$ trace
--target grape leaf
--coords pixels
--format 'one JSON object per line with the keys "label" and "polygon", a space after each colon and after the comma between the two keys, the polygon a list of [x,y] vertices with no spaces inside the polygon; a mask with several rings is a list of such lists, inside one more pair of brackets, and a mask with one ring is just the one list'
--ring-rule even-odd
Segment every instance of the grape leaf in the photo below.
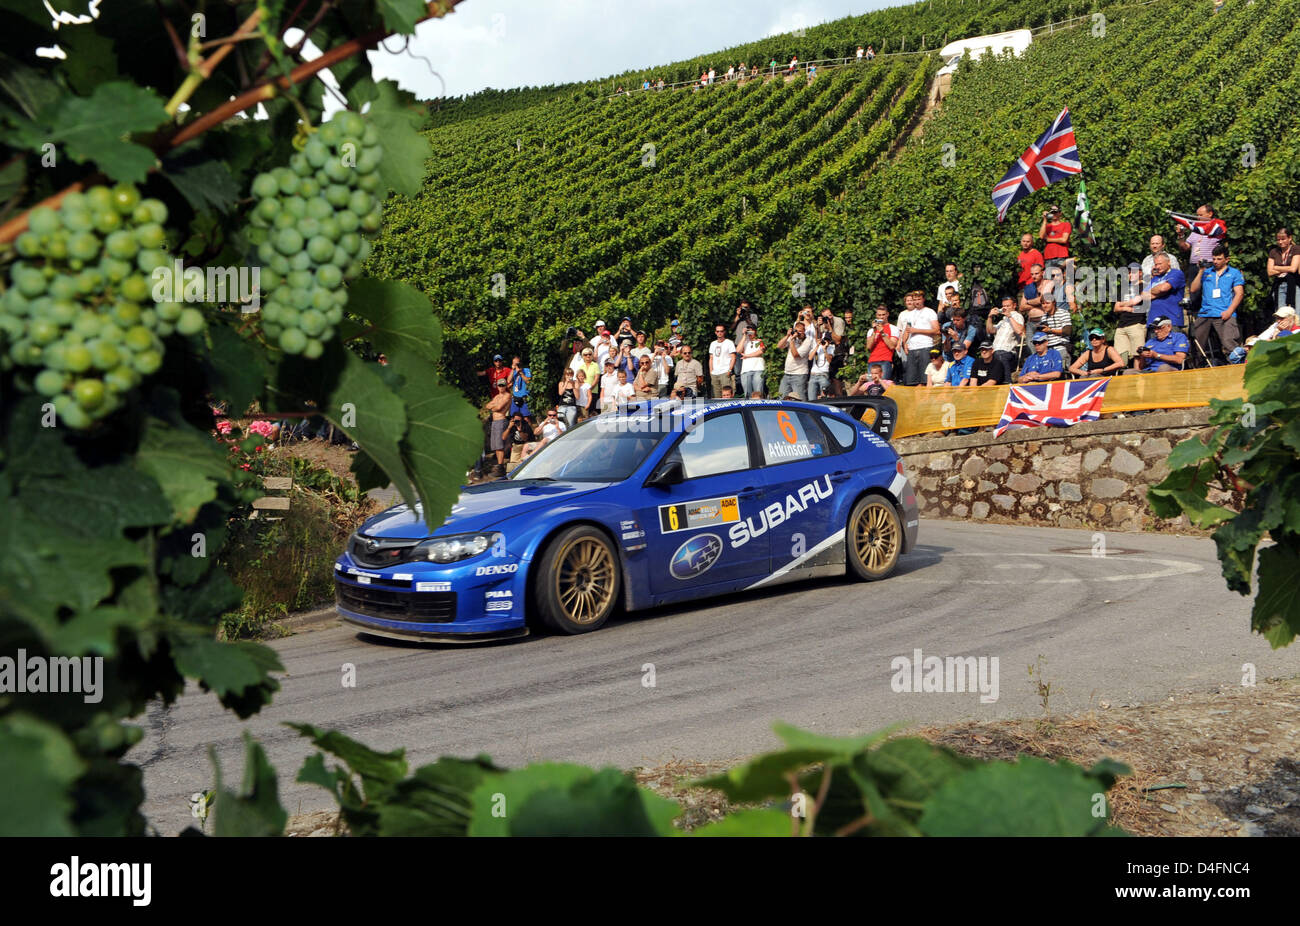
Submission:
{"label": "grape leaf", "polygon": [[0,719],[0,780],[6,784],[0,791],[0,835],[7,837],[20,836],[68,836],[76,834],[70,818],[74,805],[69,792],[72,783],[84,772],[85,766],[67,736],[54,726],[22,713],[15,713]]}
{"label": "grape leaf", "polygon": [[429,139],[419,131],[427,118],[425,108],[409,93],[398,88],[396,82],[385,80],[376,82],[369,79],[359,81],[354,96],[357,100],[371,103],[365,117],[379,130],[383,155],[378,170],[384,186],[403,196],[415,197],[422,189],[426,171],[426,162],[431,154]]}
{"label": "grape leaf", "polygon": [[136,461],[136,468],[154,478],[171,507],[173,523],[184,524],[193,521],[202,505],[216,498],[219,485],[229,480],[229,466],[219,446],[211,436],[186,425],[173,426],[151,416],[147,421]]}
{"label": "grape leaf", "polygon": [[1259,550],[1258,576],[1259,588],[1252,613],[1252,628],[1266,638],[1274,649],[1289,645],[1300,632],[1300,597],[1295,594],[1294,580],[1300,565],[1300,552],[1293,547],[1278,544]]}
{"label": "grape leaf", "polygon": [[44,107],[35,119],[17,124],[12,135],[16,143],[37,152],[47,143],[53,143],[58,151],[80,163],[93,162],[110,177],[120,182],[142,182],[157,158],[149,148],[123,140],[126,135],[153,130],[169,119],[161,98],[152,91],[124,81],[99,84],[89,97],[65,95]]}
{"label": "grape leaf", "polygon": [[359,332],[359,336],[368,339],[377,351],[392,357],[406,351],[431,363],[436,361],[441,352],[441,325],[434,316],[428,297],[408,284],[365,277],[355,281],[348,286],[349,307],[369,321],[370,325]]}
{"label": "grape leaf", "polygon": [[426,15],[426,5],[424,0],[378,0],[377,4],[382,15],[385,27],[396,33],[406,35],[414,34],[415,26]]}

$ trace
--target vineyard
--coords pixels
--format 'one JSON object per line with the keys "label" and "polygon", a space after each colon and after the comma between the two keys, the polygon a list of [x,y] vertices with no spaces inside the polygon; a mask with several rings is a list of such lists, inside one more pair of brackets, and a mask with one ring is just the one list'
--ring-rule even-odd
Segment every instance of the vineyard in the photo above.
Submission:
{"label": "vineyard", "polygon": [[[483,94],[434,113],[429,133],[435,151],[421,196],[394,201],[371,262],[378,272],[411,282],[429,295],[445,327],[447,373],[465,388],[493,351],[522,353],[549,384],[565,327],[631,316],[638,327],[655,329],[680,316],[687,337],[698,340],[745,295],[759,306],[768,340],[782,332],[788,310],[805,301],[837,308],[895,304],[908,288],[933,289],[948,258],[996,292],[1005,286],[1020,233],[1035,230],[1043,204],[1059,201],[1072,213],[1075,183],[1054,186],[1015,206],[1001,227],[988,195],[993,183],[1065,105],[1072,112],[1100,241],[1080,262],[1111,267],[1142,257],[1149,234],[1173,231],[1162,209],[1190,211],[1206,200],[1219,206],[1248,282],[1248,310],[1261,304],[1264,254],[1274,230],[1296,214],[1296,115],[1288,103],[1296,88],[1300,3],[1248,4],[1174,1],[1097,6],[1098,15],[1072,3],[923,3],[855,17],[682,62],[571,87]],[[951,39],[1081,17],[1071,28],[1040,32],[1026,56],[964,63],[948,95],[920,134],[914,131],[939,62],[933,53],[910,53]],[[609,96],[613,86],[639,87],[642,78],[688,79],[709,66],[839,56],[868,41],[882,54],[874,61],[792,78],[770,77],[703,88]],[[1089,321],[1109,315],[1108,306],[1082,306]]]}

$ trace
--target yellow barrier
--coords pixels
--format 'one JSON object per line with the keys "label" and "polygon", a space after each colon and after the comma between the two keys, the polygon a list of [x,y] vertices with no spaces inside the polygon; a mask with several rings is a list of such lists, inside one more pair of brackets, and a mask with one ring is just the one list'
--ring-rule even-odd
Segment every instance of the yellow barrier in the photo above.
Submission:
{"label": "yellow barrier", "polygon": [[[1196,370],[1111,377],[1103,399],[1102,414],[1149,409],[1163,409],[1208,406],[1210,398],[1227,399],[1247,397],[1243,385],[1244,363]],[[900,437],[948,429],[994,425],[998,422],[1007,402],[1009,387],[915,387],[893,386],[885,393],[898,403],[898,423],[893,436]]]}

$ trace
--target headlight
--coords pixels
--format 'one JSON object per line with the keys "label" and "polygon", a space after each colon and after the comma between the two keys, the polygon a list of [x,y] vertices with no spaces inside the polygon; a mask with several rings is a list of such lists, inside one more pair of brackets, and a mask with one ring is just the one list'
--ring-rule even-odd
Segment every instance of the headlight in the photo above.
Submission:
{"label": "headlight", "polygon": [[413,555],[413,559],[423,559],[438,563],[452,563],[482,554],[494,546],[501,538],[500,533],[482,533],[457,535],[427,540],[418,545]]}

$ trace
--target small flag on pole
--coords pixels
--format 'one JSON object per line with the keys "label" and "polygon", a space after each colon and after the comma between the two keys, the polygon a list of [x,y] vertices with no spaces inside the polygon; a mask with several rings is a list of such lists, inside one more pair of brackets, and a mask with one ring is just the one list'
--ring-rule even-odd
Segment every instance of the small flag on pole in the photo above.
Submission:
{"label": "small flag on pole", "polygon": [[998,210],[998,221],[1002,222],[1010,206],[1031,193],[1059,180],[1082,173],[1075,135],[1067,106],[1036,142],[1027,149],[993,188],[992,199]]}
{"label": "small flag on pole", "polygon": [[1091,218],[1090,205],[1087,196],[1085,182],[1081,175],[1076,204],[1076,217],[1075,224],[1081,240],[1089,246],[1096,246],[1095,228]]}

